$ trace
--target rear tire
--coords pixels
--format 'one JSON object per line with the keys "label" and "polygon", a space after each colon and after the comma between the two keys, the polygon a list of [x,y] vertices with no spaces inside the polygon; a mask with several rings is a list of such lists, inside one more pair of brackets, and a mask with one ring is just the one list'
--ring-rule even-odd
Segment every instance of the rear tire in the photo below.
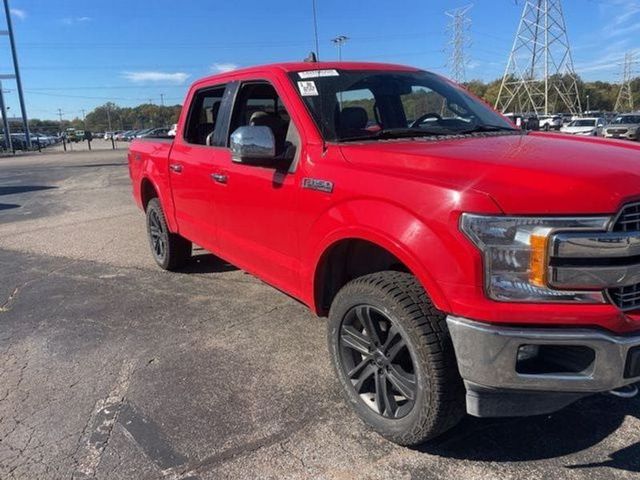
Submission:
{"label": "rear tire", "polygon": [[147,231],[152,254],[157,264],[162,268],[166,270],[175,270],[185,266],[191,256],[192,250],[192,243],[188,240],[175,233],[169,231],[163,211],[158,198],[152,198],[148,203],[146,211],[147,223]]}
{"label": "rear tire", "polygon": [[[420,284],[411,274],[391,271],[385,271],[364,276],[351,281],[340,290],[332,303],[329,315],[328,343],[332,361],[346,399],[365,423],[384,437],[400,445],[416,445],[438,436],[457,424],[465,414],[465,391],[458,369],[452,343],[447,329],[445,315],[434,307]],[[375,332],[372,336],[367,330]]]}

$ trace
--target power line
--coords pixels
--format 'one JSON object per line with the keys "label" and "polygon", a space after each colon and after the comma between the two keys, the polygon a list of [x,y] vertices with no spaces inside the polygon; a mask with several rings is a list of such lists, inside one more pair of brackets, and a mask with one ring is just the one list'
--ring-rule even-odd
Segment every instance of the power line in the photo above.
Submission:
{"label": "power line", "polygon": [[468,60],[466,50],[470,43],[469,37],[468,33],[471,25],[471,21],[468,16],[468,12],[472,7],[472,5],[462,7],[444,12],[451,20],[447,27],[450,38],[448,43],[449,57],[448,64],[449,70],[453,79],[460,83],[466,81],[466,67]]}
{"label": "power line", "polygon": [[503,111],[531,112],[548,114],[563,106],[573,114],[581,113],[580,96],[562,7],[561,0],[526,0],[519,25],[502,82],[495,107]]}

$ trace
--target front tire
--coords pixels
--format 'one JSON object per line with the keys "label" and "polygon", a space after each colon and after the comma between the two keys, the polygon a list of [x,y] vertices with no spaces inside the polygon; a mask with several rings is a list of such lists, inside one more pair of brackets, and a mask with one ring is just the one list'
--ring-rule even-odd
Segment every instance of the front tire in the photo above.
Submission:
{"label": "front tire", "polygon": [[152,254],[157,264],[162,268],[166,270],[175,270],[184,266],[188,261],[191,256],[192,250],[192,243],[179,235],[169,231],[163,211],[158,198],[154,198],[149,201],[146,209],[147,227],[147,231]]}
{"label": "front tire", "polygon": [[343,391],[348,401],[364,422],[387,439],[402,445],[415,445],[438,436],[458,423],[465,413],[464,388],[458,369],[444,314],[435,308],[414,276],[409,273],[386,271],[364,276],[351,281],[338,292],[330,309],[328,339],[331,358]]}

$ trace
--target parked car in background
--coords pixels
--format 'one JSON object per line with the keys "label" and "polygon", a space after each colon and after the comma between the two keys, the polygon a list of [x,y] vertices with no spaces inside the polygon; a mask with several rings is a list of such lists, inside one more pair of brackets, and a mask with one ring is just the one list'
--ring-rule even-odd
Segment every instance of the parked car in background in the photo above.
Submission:
{"label": "parked car in background", "polygon": [[138,133],[142,131],[143,130],[131,130],[125,135],[124,136],[124,140],[126,141],[130,141],[134,139]]}
{"label": "parked car in background", "polygon": [[602,131],[606,123],[604,118],[581,118],[571,122],[566,126],[564,126],[559,130],[564,133],[575,135],[597,136],[601,135]]}
{"label": "parked car in background", "polygon": [[538,117],[539,121],[539,126],[540,130],[546,130],[544,131],[555,130],[560,130],[563,124],[562,116],[558,115],[542,115]]}
{"label": "parked car in background", "polygon": [[168,136],[169,128],[165,127],[161,127],[163,128],[154,128],[136,136],[136,138],[155,138],[166,137]]}
{"label": "parked car in background", "polygon": [[130,136],[134,134],[134,130],[129,130],[121,132],[120,132],[115,136],[115,140],[118,141],[127,141],[127,139],[131,137]]}
{"label": "parked car in background", "polygon": [[115,134],[116,133],[112,131],[108,131],[104,133],[103,139],[106,140],[110,140]]}
{"label": "parked car in background", "polygon": [[11,138],[13,150],[26,150],[27,148],[26,139],[24,133],[12,133]]}
{"label": "parked car in background", "polygon": [[603,130],[603,136],[606,138],[635,140],[640,140],[640,112],[636,113],[619,115]]}
{"label": "parked car in background", "polygon": [[145,128],[147,129],[136,130],[132,138],[141,138],[147,133],[154,129],[152,128]]}

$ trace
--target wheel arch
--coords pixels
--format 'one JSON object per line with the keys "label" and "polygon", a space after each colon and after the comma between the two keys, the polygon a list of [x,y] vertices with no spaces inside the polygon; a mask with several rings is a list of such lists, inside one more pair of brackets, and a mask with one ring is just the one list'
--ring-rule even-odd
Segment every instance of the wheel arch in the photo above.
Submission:
{"label": "wheel arch", "polygon": [[354,278],[381,271],[390,270],[410,273],[416,277],[436,307],[447,312],[449,307],[442,291],[431,275],[406,246],[400,244],[392,237],[383,233],[365,229],[351,230],[334,234],[317,255],[312,277],[312,309],[320,316],[327,316],[332,299],[343,286]]}
{"label": "wheel arch", "polygon": [[171,192],[164,192],[150,176],[146,175],[140,179],[140,205],[145,213],[149,202],[152,198],[158,198],[164,213],[166,221],[170,231],[174,233],[178,231],[176,222],[174,217],[171,198],[165,198],[171,195]]}
{"label": "wheel arch", "polygon": [[149,201],[153,198],[159,198],[158,190],[153,183],[148,177],[143,177],[140,184],[140,193],[141,203],[142,209],[146,212]]}

